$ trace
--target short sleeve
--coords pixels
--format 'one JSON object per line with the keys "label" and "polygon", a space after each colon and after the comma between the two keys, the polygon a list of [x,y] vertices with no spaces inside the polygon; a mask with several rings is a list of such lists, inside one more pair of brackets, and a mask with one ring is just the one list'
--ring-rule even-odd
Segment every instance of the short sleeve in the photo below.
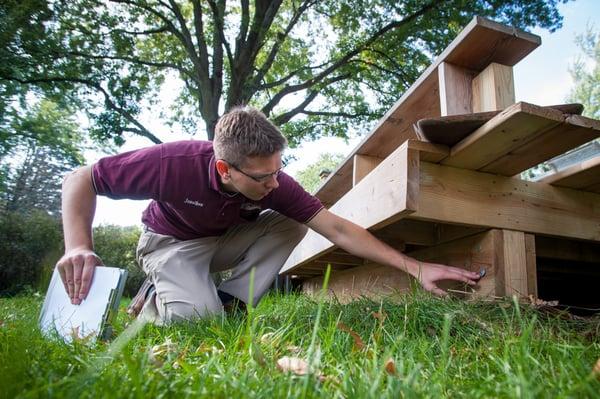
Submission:
{"label": "short sleeve", "polygon": [[96,194],[116,199],[160,199],[161,175],[161,158],[162,144],[150,147],[100,159],[92,168],[92,177]]}
{"label": "short sleeve", "polygon": [[277,179],[280,185],[273,193],[271,200],[270,208],[280,213],[301,223],[307,223],[324,207],[318,199],[304,190],[304,188],[290,176],[282,172]]}

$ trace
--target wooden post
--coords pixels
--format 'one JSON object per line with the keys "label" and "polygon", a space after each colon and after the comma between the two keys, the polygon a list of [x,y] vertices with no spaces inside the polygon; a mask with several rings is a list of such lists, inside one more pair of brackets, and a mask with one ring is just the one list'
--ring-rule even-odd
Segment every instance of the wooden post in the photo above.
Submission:
{"label": "wooden post", "polygon": [[440,106],[441,116],[467,114],[472,112],[472,83],[475,73],[467,69],[443,61],[438,67],[439,94],[440,98]]}
{"label": "wooden post", "polygon": [[375,157],[364,155],[356,154],[353,158],[353,187],[357,184],[378,165],[381,163],[382,159]]}
{"label": "wooden post", "polygon": [[535,249],[535,241],[533,236],[522,232],[507,230],[495,230],[495,241],[498,269],[496,276],[496,291],[498,296],[512,296],[525,297],[531,294],[537,297],[537,279]]}
{"label": "wooden post", "polygon": [[496,63],[492,63],[472,80],[472,85],[472,112],[482,112],[502,110],[507,107],[515,103],[514,81],[512,67],[507,66]]}

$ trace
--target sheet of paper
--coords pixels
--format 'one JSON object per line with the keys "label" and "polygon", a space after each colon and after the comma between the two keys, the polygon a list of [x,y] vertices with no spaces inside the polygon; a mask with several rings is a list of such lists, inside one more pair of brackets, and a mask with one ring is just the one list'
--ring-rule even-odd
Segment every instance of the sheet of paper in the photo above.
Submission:
{"label": "sheet of paper", "polygon": [[40,327],[45,334],[51,333],[55,331],[68,342],[72,341],[74,337],[83,338],[91,337],[94,341],[101,329],[103,319],[107,311],[112,291],[117,289],[123,271],[119,268],[107,267],[96,267],[90,290],[86,299],[79,305],[72,305],[64,287],[57,269],[55,268],[40,316]]}

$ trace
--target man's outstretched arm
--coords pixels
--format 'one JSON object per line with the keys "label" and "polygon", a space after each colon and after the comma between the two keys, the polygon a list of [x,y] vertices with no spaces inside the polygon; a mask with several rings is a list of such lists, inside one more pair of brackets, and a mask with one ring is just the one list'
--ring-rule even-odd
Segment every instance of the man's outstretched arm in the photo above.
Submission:
{"label": "man's outstretched arm", "polygon": [[93,166],[85,166],[66,176],[63,182],[62,195],[62,212],[65,246],[65,255],[58,261],[57,266],[64,285],[72,304],[80,304],[82,300],[86,298],[90,288],[95,267],[103,263],[93,251],[92,225],[96,204],[96,194],[94,189],[91,175]]}
{"label": "man's outstretched arm", "polygon": [[365,229],[323,208],[307,225],[311,228],[351,254],[368,259],[379,264],[391,266],[407,273],[418,279],[423,288],[437,295],[443,296],[448,294],[438,287],[436,283],[441,280],[451,280],[460,281],[471,285],[475,285],[480,276],[476,273],[453,267],[419,261],[401,253],[378,239]]}

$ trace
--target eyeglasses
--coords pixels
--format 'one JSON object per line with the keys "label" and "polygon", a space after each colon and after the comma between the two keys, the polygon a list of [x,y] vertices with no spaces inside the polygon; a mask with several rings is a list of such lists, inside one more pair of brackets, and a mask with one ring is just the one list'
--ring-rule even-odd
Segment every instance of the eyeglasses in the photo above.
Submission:
{"label": "eyeglasses", "polygon": [[268,181],[271,177],[273,177],[277,178],[282,171],[282,167],[271,173],[260,175],[252,175],[247,173],[242,170],[237,166],[234,164],[230,162],[228,162],[233,168],[241,173],[246,176],[259,183],[263,183]]}

